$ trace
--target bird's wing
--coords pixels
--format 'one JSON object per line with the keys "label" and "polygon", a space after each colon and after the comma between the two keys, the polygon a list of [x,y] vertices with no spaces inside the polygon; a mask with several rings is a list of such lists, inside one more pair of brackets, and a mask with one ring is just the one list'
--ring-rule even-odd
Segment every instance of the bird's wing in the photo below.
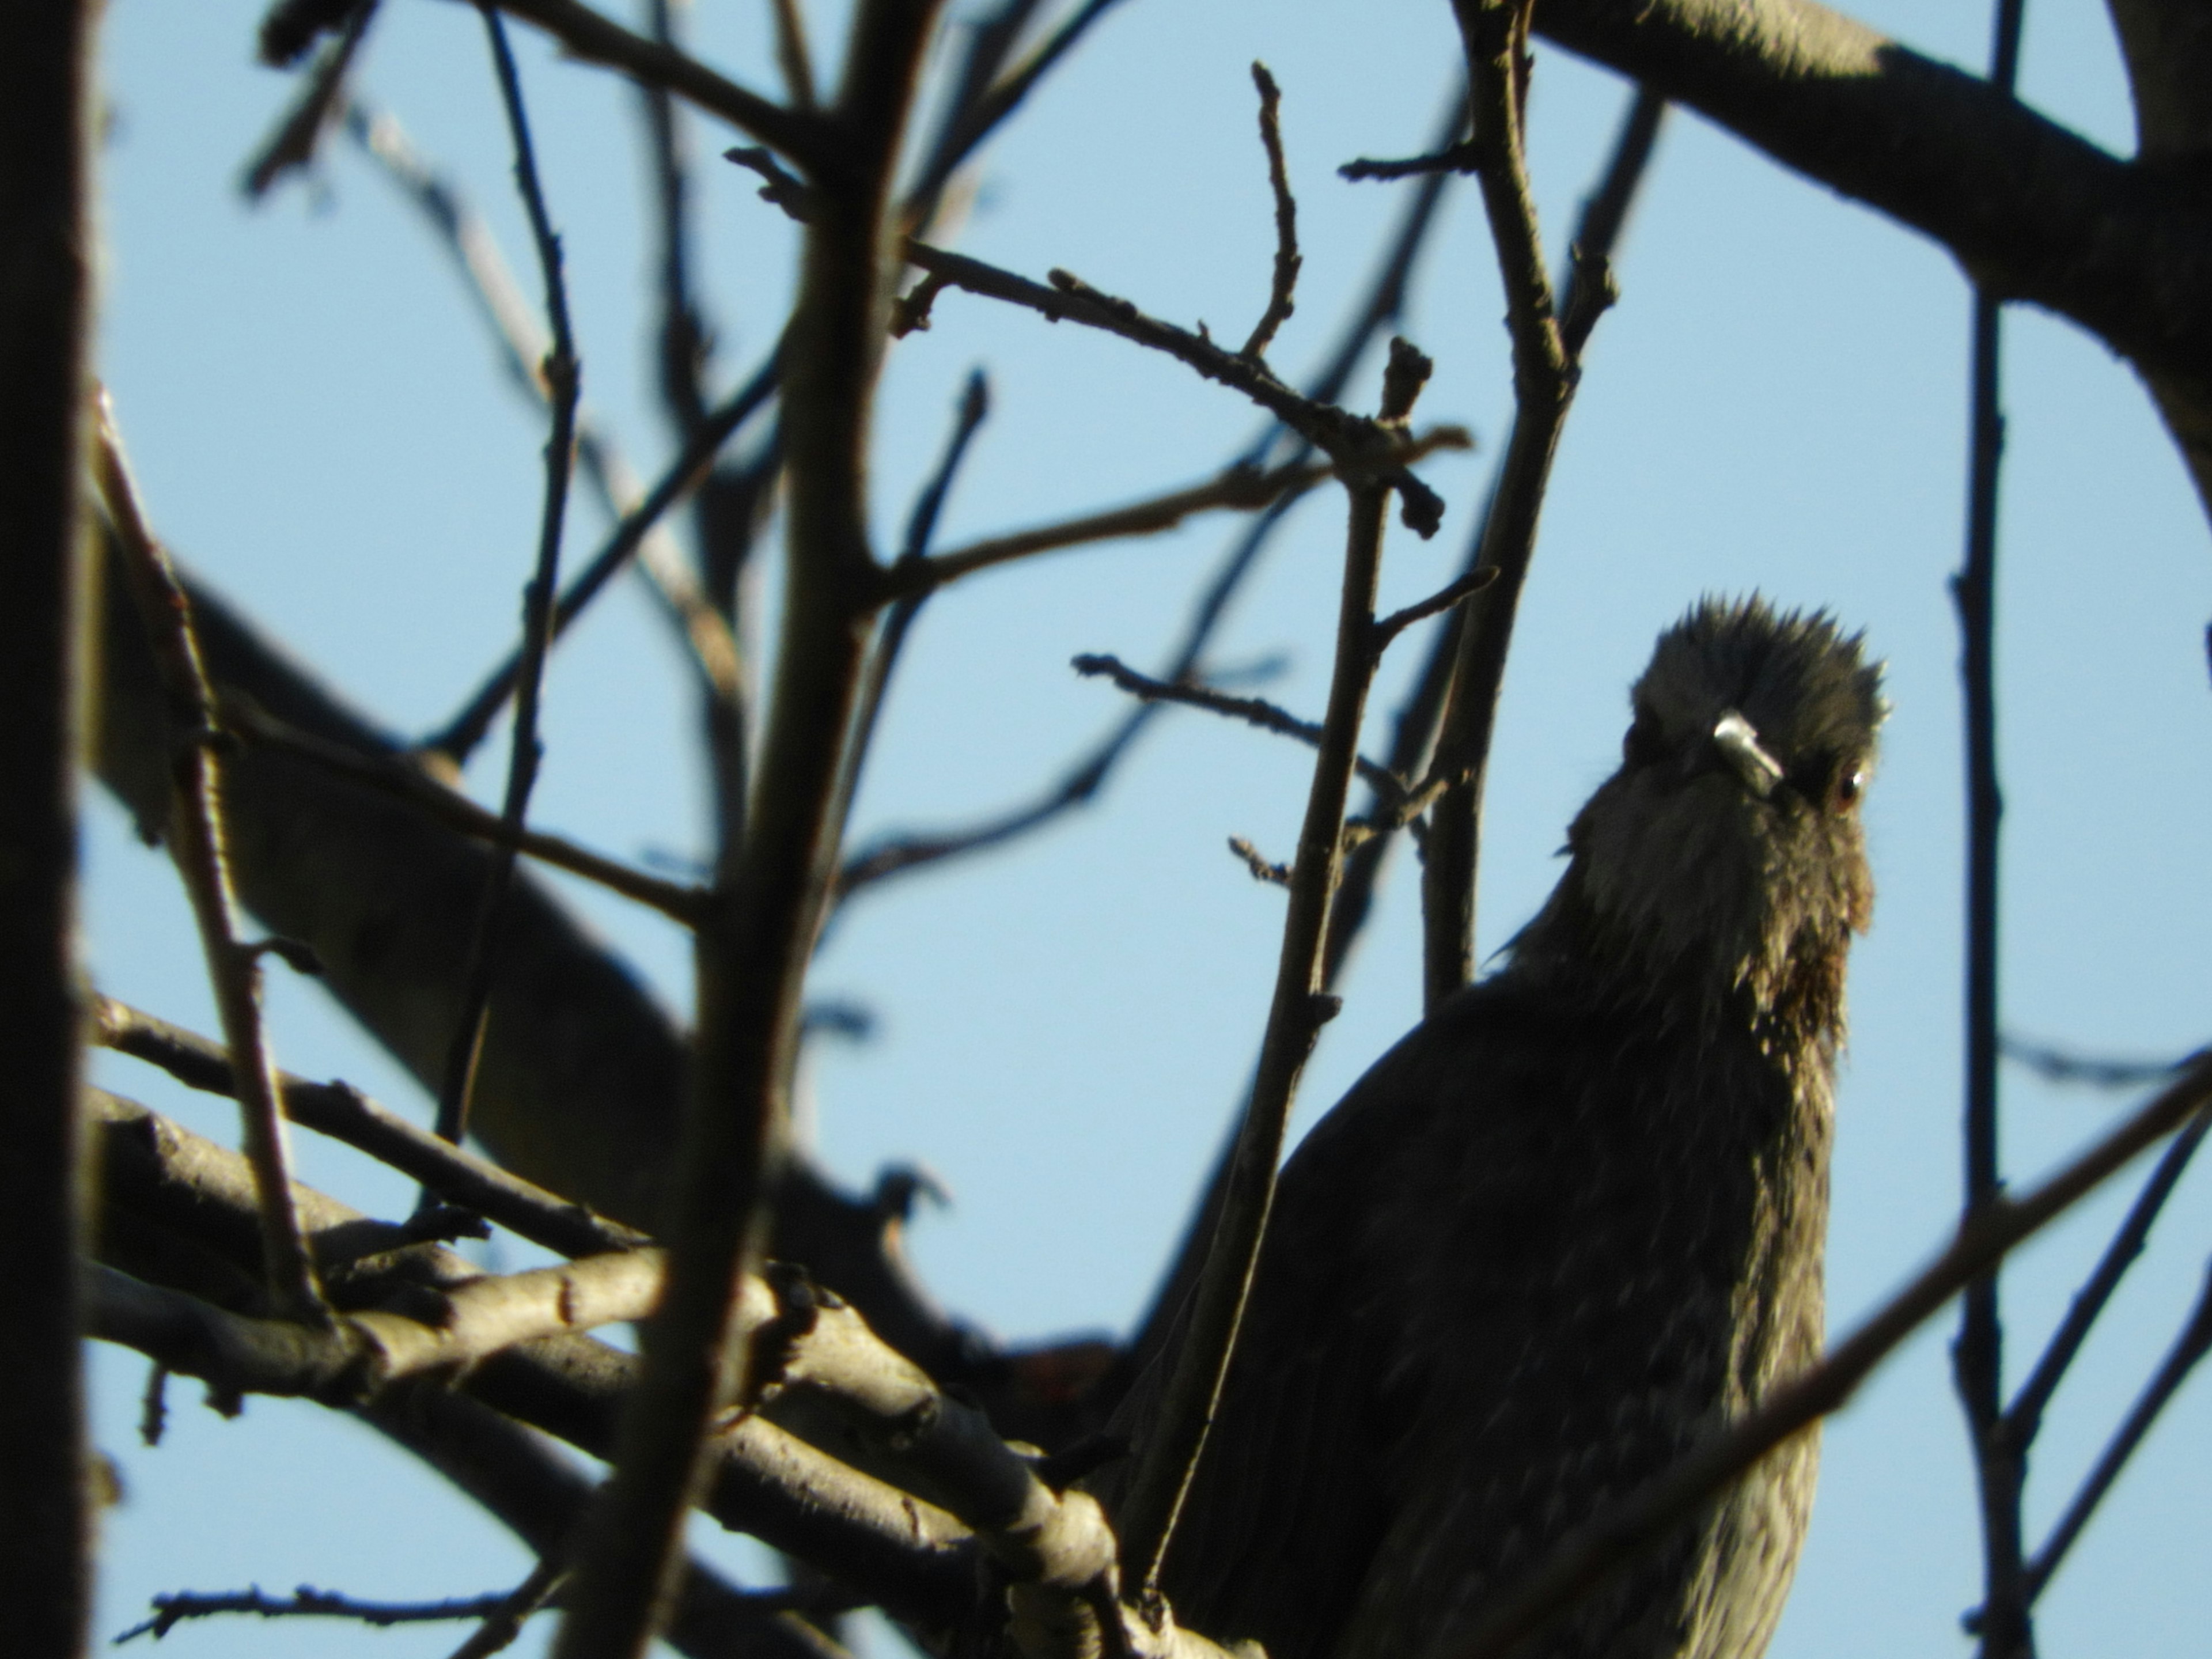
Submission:
{"label": "bird's wing", "polygon": [[[1717,1088],[1746,1103],[1771,1084],[1750,1059],[1711,1054],[1689,1066],[1674,1038],[1584,1007],[1498,994],[1416,1034],[1395,1086],[1434,1104],[1387,1146],[1393,1206],[1370,1223],[1370,1259],[1397,1259],[1386,1316],[1401,1365],[1419,1376],[1389,1470],[1391,1515],[1329,1659],[1437,1659],[1454,1652],[1567,1534],[1657,1474],[1742,1402],[1738,1301],[1762,1200],[1775,1189],[1736,1115],[1703,1109]],[[1809,1472],[1686,1524],[1525,1650],[1529,1659],[1643,1659],[1645,1656],[1758,1651],[1715,1645],[1722,1634],[1768,1630],[1786,1577],[1757,1564],[1793,1558]],[[1742,1544],[1719,1550],[1717,1526]],[[1725,1559],[1729,1583],[1705,1582]]]}
{"label": "bird's wing", "polygon": [[[1464,1138],[1471,1077],[1486,1069],[1480,1048],[1492,1040],[1499,1022],[1461,1012],[1423,1027],[1383,1057],[1310,1133],[1285,1168],[1224,1396],[1169,1559],[1164,1586],[1181,1624],[1220,1640],[1258,1638],[1274,1659],[1320,1656],[1350,1616],[1402,1498],[1428,1376],[1422,1357],[1401,1341],[1405,1261],[1419,1252],[1407,1229],[1407,1168],[1436,1137]],[[1141,1425],[1180,1340],[1179,1331],[1127,1413]],[[1466,997],[1479,1011],[1499,998],[1486,986]]]}
{"label": "bird's wing", "polygon": [[[1346,1243],[1364,1200],[1362,1182],[1316,1180],[1314,1160],[1303,1155],[1286,1172],[1224,1396],[1169,1559],[1164,1585],[1182,1625],[1222,1641],[1258,1638],[1273,1659],[1309,1659],[1312,1639],[1340,1624],[1358,1593],[1365,1563],[1389,1523],[1384,1475],[1391,1426],[1380,1399],[1383,1356]],[[1170,1342],[1161,1370],[1181,1345]]]}

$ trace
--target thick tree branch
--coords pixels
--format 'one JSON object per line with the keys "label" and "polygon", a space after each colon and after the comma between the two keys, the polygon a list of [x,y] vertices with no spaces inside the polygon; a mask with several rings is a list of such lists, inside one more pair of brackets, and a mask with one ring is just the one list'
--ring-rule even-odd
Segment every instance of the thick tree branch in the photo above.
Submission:
{"label": "thick tree branch", "polygon": [[[974,1575],[967,1531],[942,1511],[848,1468],[770,1422],[748,1416],[715,1435],[703,1505],[727,1527],[752,1533],[788,1553],[836,1565],[849,1583],[896,1613],[942,1622],[972,1604]],[[185,1290],[233,1313],[255,1313],[263,1304],[251,1270],[258,1249],[251,1176],[239,1156],[127,1101],[94,1092],[104,1194],[101,1258],[128,1273]],[[507,1348],[467,1374],[466,1386],[488,1405],[604,1459],[613,1454],[617,1414],[636,1381],[637,1361],[585,1335],[564,1335]],[[441,1294],[483,1279],[480,1271],[451,1253],[422,1246],[388,1255],[400,1232],[311,1189],[295,1186],[295,1197],[339,1298],[377,1303],[394,1294]]]}
{"label": "thick tree branch", "polygon": [[[2209,505],[2212,503],[2212,200],[2174,156],[2194,127],[2158,125],[2163,143],[2131,166],[2017,103],[1997,87],[1927,58],[1811,0],[1540,0],[1536,29],[1567,49],[1613,67],[1701,112],[1785,164],[1934,238],[1994,297],[2035,303],[2078,323],[2135,363],[2152,382]],[[2156,30],[2130,30],[2141,42],[2164,40]]]}
{"label": "thick tree branch", "polygon": [[1476,568],[1495,571],[1497,579],[1461,613],[1456,659],[1431,772],[1447,787],[1431,812],[1423,871],[1424,1006],[1431,1012],[1473,977],[1481,813],[1497,711],[1521,592],[1533,555],[1550,471],[1580,374],[1560,325],[1531,194],[1523,147],[1527,78],[1526,9],[1518,0],[1454,0],[1468,68],[1474,126],[1470,142],[1505,296],[1512,350],[1516,416],[1484,525]]}
{"label": "thick tree branch", "polygon": [[86,1169],[76,1100],[82,1066],[76,920],[77,778],[89,711],[88,636],[98,612],[82,526],[86,347],[95,258],[89,196],[97,108],[89,61],[100,9],[85,0],[55,0],[0,11],[0,1250],[10,1266],[0,1280],[0,1328],[7,1331],[10,1360],[0,1376],[0,1461],[9,1491],[0,1507],[0,1607],[7,1609],[9,1640],[28,1654],[82,1653],[92,1598],[92,1514],[80,1334]]}
{"label": "thick tree branch", "polygon": [[734,1288],[758,1257],[787,1145],[787,1096],[805,970],[826,905],[840,836],[838,787],[880,574],[869,545],[865,479],[877,372],[888,331],[892,272],[887,246],[893,174],[937,7],[929,0],[864,0],[854,15],[842,90],[828,119],[836,135],[836,167],[818,169],[783,373],[783,434],[789,461],[789,562],[776,691],[743,842],[722,859],[712,906],[695,935],[696,1011],[690,1085],[665,1237],[672,1255],[666,1300],[642,1333],[646,1364],[611,1480],[578,1556],[575,1595],[554,1649],[560,1659],[623,1659],[644,1650],[682,1559],[681,1534],[713,1413],[744,1387],[745,1348],[733,1340]]}

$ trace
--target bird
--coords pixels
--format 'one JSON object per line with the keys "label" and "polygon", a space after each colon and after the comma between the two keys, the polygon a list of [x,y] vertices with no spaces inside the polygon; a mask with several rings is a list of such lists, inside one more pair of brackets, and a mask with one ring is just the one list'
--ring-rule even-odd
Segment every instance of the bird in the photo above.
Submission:
{"label": "bird", "polygon": [[[1844,1038],[1849,945],[1869,923],[1874,893],[1859,807],[1886,711],[1880,668],[1827,613],[1782,611],[1756,595],[1702,600],[1662,635],[1634,690],[1620,762],[1571,822],[1559,884],[1487,974],[1440,1004],[1319,1122],[1284,1168],[1231,1369],[1159,1583],[1179,1626],[1222,1642],[1257,1641],[1275,1659],[1446,1659],[1553,1547],[1819,1357],[1834,1074]],[[1758,1659],[1774,1632],[1810,1516],[1818,1444],[1803,1435],[1516,1651],[1527,1659]],[[1137,1450],[1176,1339],[1123,1405]]]}

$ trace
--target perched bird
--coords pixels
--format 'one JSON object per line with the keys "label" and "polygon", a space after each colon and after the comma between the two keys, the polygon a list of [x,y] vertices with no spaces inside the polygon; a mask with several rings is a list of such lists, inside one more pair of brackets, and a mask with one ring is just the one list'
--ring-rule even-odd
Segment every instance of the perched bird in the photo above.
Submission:
{"label": "perched bird", "polygon": [[[1817,1357],[1823,1334],[1822,1272],[1834,1066],[1844,1031],[1845,955],[1873,898],[1857,806],[1884,710],[1878,668],[1823,614],[1782,614],[1756,599],[1701,604],[1663,635],[1638,684],[1621,763],[1573,820],[1564,877],[1492,974],[1451,999],[1380,1060],[1309,1136],[1285,1168],[1231,1376],[1163,1576],[1179,1624],[1222,1641],[1257,1638],[1273,1659],[1445,1659],[1557,1542]],[[1758,1659],[1777,1624],[1809,1516],[1817,1447],[1804,1436],[1520,1650],[1532,1659]],[[1130,1400],[1139,1443],[1146,1385]]]}

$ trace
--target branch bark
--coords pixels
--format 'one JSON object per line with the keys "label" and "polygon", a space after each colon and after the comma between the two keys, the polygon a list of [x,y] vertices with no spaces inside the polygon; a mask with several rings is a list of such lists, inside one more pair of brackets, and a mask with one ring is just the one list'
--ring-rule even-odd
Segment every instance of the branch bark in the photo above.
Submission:
{"label": "branch bark", "polygon": [[8,1331],[11,1362],[0,1373],[0,1467],[7,1470],[8,1499],[0,1504],[0,1607],[7,1607],[10,1643],[39,1659],[82,1653],[91,1607],[90,1502],[79,1333],[85,1168],[76,1103],[82,1063],[76,931],[76,783],[86,722],[86,635],[94,607],[80,528],[80,471],[83,462],[85,342],[93,289],[88,204],[92,103],[88,61],[96,8],[58,1],[0,12],[0,1246],[11,1267],[0,1279],[0,1328]]}
{"label": "branch bark", "polygon": [[[323,986],[427,1088],[434,1088],[459,992],[471,897],[483,880],[484,850],[404,803],[275,750],[253,748],[233,758],[228,775],[232,866],[242,901],[271,932],[307,943],[323,963]],[[658,1222],[688,1060],[683,1039],[653,997],[533,879],[517,883],[507,921],[511,948],[495,991],[477,1088],[474,1131],[501,1164],[532,1182],[638,1227]],[[843,1194],[801,1159],[787,1168],[776,1199],[776,1250],[854,1302],[887,1340],[940,1378],[988,1390],[994,1357],[988,1343],[937,1310],[914,1279],[896,1245],[896,1214],[869,1198]],[[150,833],[165,822],[169,726],[142,623],[113,580],[104,608],[97,763],[101,781]],[[187,582],[200,642],[220,695],[248,698],[291,726],[389,766],[404,764],[402,745],[285,659],[215,594]]]}
{"label": "branch bark", "polygon": [[2148,381],[2208,507],[2212,508],[2212,199],[2202,187],[2206,103],[2202,71],[2212,51],[2189,7],[2157,0],[2115,0],[2146,146],[2135,163],[2112,156],[1978,79],[1931,60],[1811,0],[1540,0],[1534,26],[1546,37],[1699,111],[1783,163],[1928,235],[1952,252],[1972,282],[2001,300],[2029,301],[2080,324],[2133,363]]}
{"label": "branch bark", "polygon": [[681,1536],[713,1413],[743,1389],[747,1359],[733,1325],[736,1287],[760,1256],[771,1198],[787,1153],[788,1081],[805,970],[827,902],[840,836],[836,791],[880,579],[867,534],[865,477],[876,376],[889,327],[892,267],[888,244],[892,179],[936,6],[933,0],[864,0],[854,16],[843,86],[830,118],[835,155],[817,155],[816,191],[784,362],[782,430],[789,459],[789,566],[776,693],[743,844],[723,859],[714,898],[695,933],[696,1015],[690,1088],[665,1235],[672,1258],[666,1300],[642,1332],[646,1371],[626,1416],[615,1470],[578,1556],[575,1592],[554,1650],[559,1659],[619,1659],[644,1651],[682,1559]]}

